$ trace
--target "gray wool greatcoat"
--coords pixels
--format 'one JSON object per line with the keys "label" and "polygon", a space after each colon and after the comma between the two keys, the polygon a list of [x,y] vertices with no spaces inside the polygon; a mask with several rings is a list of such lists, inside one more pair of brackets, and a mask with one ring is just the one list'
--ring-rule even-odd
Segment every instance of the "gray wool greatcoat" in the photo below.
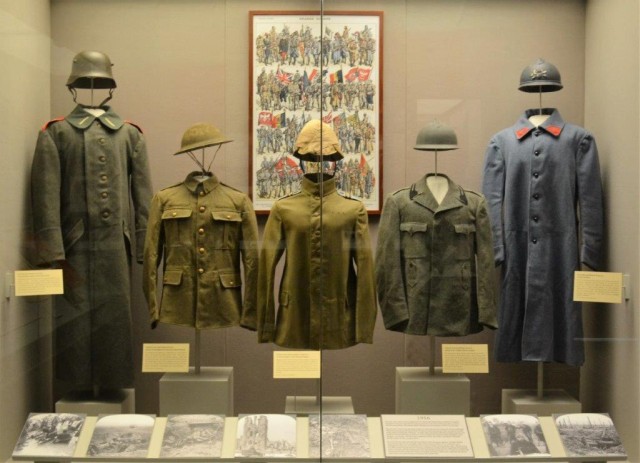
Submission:
{"label": "gray wool greatcoat", "polygon": [[527,120],[539,110],[527,110],[513,127],[502,130],[492,138],[487,149],[484,169],[483,192],[487,199],[491,215],[496,263],[503,266],[502,294],[499,312],[500,328],[496,336],[495,355],[497,360],[505,362],[528,361],[558,362],[578,366],[584,362],[581,304],[573,302],[573,277],[581,262],[594,270],[600,267],[603,232],[603,201],[597,147],[592,135],[582,128],[564,122],[557,109],[545,109],[543,113],[551,115],[538,129]]}
{"label": "gray wool greatcoat", "polygon": [[54,303],[55,329],[55,362],[57,378],[77,388],[95,385],[111,388],[125,387],[133,385],[133,372],[130,303],[130,276],[133,238],[137,261],[141,263],[151,192],[150,178],[145,141],[139,128],[124,121],[107,106],[103,115],[96,118],[79,106],[67,117],[55,119],[44,126],[39,135],[32,166],[32,207],[38,265],[60,265],[63,269],[64,295],[56,297]]}
{"label": "gray wool greatcoat", "polygon": [[375,269],[378,299],[385,326],[389,330],[415,335],[462,336],[481,331],[484,326],[496,328],[495,274],[491,231],[486,203],[482,195],[462,188],[448,178],[448,192],[439,205],[428,187],[424,176],[409,188],[400,189],[387,197],[382,213],[378,235]]}

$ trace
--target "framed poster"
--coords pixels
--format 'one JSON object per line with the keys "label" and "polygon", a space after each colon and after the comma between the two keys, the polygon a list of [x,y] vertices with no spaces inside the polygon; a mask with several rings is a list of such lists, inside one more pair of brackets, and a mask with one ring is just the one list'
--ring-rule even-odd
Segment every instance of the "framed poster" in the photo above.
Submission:
{"label": "framed poster", "polygon": [[256,212],[268,212],[275,200],[298,191],[303,172],[297,159],[292,156],[297,135],[306,122],[313,119],[321,119],[332,126],[339,138],[344,157],[336,166],[335,180],[339,194],[362,201],[370,213],[380,213],[382,193],[382,150],[381,145],[382,123],[382,12],[325,12],[323,16],[316,12],[282,12],[250,11],[250,164],[251,194]]}

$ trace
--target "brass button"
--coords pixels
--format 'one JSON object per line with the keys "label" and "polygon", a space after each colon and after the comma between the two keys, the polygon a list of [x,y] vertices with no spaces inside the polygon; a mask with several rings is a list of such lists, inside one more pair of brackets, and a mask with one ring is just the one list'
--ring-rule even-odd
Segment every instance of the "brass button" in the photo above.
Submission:
{"label": "brass button", "polygon": [[99,140],[99,144],[104,145],[106,140],[104,138],[100,138]]}
{"label": "brass button", "polygon": [[101,195],[102,198],[106,198],[108,197],[108,193],[106,192],[102,192]]}
{"label": "brass button", "polygon": [[234,285],[234,281],[233,280],[229,282],[230,285]]}
{"label": "brass button", "polygon": [[175,213],[174,211],[172,214],[173,217],[176,217],[177,215],[176,211]]}
{"label": "brass button", "polygon": [[231,215],[227,215],[226,217],[227,219],[231,219]]}
{"label": "brass button", "polygon": [[104,174],[100,176],[100,178],[101,180],[106,181],[108,177],[106,176],[108,175],[104,175]]}
{"label": "brass button", "polygon": [[202,254],[204,254],[205,250],[205,248],[201,247],[199,249],[199,253]]}
{"label": "brass button", "polygon": [[198,271],[201,275],[202,274],[204,273],[204,269],[203,268],[199,268]]}
{"label": "brass button", "polygon": [[199,196],[204,196],[205,192],[204,194],[204,191],[200,191],[199,194]]}
{"label": "brass button", "polygon": [[110,215],[111,214],[107,211],[103,211],[105,212],[102,212],[102,217],[104,218],[108,218]]}
{"label": "brass button", "polygon": [[205,212],[206,208],[205,206],[200,206],[199,209],[200,212]]}
{"label": "brass button", "polygon": [[199,228],[198,231],[198,232],[200,235],[204,234],[204,230],[203,228]]}
{"label": "brass button", "polygon": [[104,162],[106,161],[106,157],[102,155],[100,156],[99,157],[99,161]]}

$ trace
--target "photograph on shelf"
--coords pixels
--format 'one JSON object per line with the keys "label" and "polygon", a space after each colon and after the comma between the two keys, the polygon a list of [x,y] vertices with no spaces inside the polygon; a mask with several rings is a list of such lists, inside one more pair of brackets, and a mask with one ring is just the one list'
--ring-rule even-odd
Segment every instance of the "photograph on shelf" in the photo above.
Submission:
{"label": "photograph on shelf", "polygon": [[[323,414],[321,418],[318,414],[309,416],[309,458],[320,458],[320,449],[322,449],[322,458],[370,458],[369,434],[366,415],[353,415],[339,414],[333,415]],[[322,426],[322,433],[319,432]]]}
{"label": "photograph on shelf", "polygon": [[13,457],[68,457],[73,456],[79,436],[87,415],[81,414],[59,413],[31,413],[28,417],[13,452]]}
{"label": "photograph on shelf", "polygon": [[249,415],[239,415],[237,425],[236,457],[242,457],[296,458],[297,425],[295,416],[282,414],[253,414]]}
{"label": "photograph on shelf", "polygon": [[580,413],[578,414],[553,414],[555,424],[566,452],[568,456],[627,456],[621,440],[609,415],[605,413]]}
{"label": "photograph on shelf", "polygon": [[95,457],[136,458],[143,458],[147,456],[151,437],[155,422],[155,416],[151,415],[126,414],[104,415],[98,417],[86,456]]}
{"label": "photograph on shelf", "polygon": [[381,208],[382,186],[381,134],[382,128],[382,12],[327,12],[322,16],[314,12],[250,12],[251,75],[250,90],[250,175],[253,204],[256,211],[268,212],[276,199],[298,192],[303,172],[297,159],[293,156],[295,141],[304,124],[313,119],[320,119],[332,126],[338,137],[344,158],[337,163],[335,176],[339,194],[362,201],[369,213],[379,213]]}
{"label": "photograph on shelf", "polygon": [[160,458],[175,458],[206,457],[219,458],[221,454],[225,420],[223,415],[189,414],[187,415],[168,415],[160,454]]}
{"label": "photograph on shelf", "polygon": [[481,415],[481,422],[490,455],[495,457],[530,456],[550,456],[548,448],[539,420],[535,415],[514,414],[508,415]]}

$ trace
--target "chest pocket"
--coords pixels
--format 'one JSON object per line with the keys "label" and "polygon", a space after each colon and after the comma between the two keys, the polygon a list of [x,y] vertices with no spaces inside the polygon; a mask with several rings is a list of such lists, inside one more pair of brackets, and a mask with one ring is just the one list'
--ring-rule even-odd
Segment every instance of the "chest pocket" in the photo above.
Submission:
{"label": "chest pocket", "polygon": [[454,224],[455,236],[456,256],[457,258],[466,260],[475,255],[474,245],[475,247],[475,235],[476,229],[475,224]]}
{"label": "chest pocket", "polygon": [[400,224],[401,238],[401,249],[405,258],[427,257],[427,249],[428,227],[427,223],[415,222],[405,222]]}
{"label": "chest pocket", "polygon": [[231,249],[239,247],[239,242],[241,235],[241,230],[242,216],[241,212],[233,210],[216,210],[211,212],[214,230],[213,237],[213,245],[214,249]]}
{"label": "chest pocket", "polygon": [[190,220],[192,213],[192,209],[180,208],[174,208],[163,211],[162,218],[163,227],[165,235],[165,245],[170,247],[184,245],[192,242]]}

